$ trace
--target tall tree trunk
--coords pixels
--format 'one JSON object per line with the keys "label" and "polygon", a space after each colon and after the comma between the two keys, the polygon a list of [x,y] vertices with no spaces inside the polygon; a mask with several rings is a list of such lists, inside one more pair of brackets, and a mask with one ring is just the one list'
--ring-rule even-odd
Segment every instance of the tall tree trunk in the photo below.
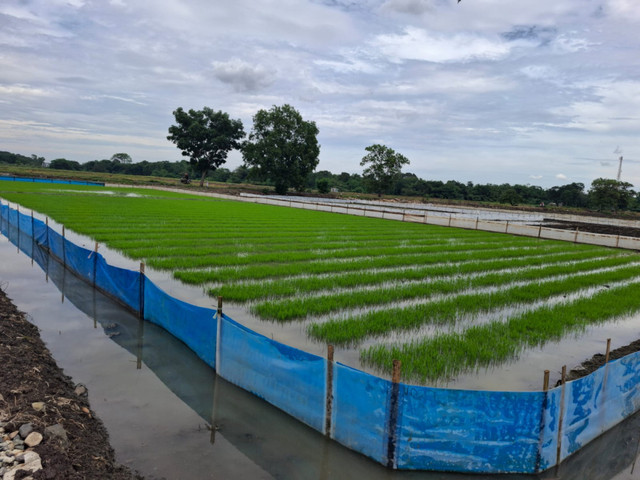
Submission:
{"label": "tall tree trunk", "polygon": [[204,185],[204,180],[207,175],[208,171],[208,169],[205,169],[202,174],[200,182],[200,187],[203,187]]}

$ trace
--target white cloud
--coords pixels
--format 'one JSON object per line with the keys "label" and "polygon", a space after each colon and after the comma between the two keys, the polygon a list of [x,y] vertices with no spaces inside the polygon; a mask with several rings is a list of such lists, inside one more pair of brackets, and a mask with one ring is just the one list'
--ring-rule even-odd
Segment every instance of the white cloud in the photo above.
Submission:
{"label": "white cloud", "polygon": [[267,87],[275,81],[275,72],[261,65],[251,64],[237,59],[225,62],[213,62],[213,71],[215,76],[222,82],[233,86],[234,90],[238,92],[254,92]]}
{"label": "white cloud", "polygon": [[[181,154],[165,139],[174,108],[201,108],[206,105],[242,119],[248,131],[257,110],[288,102],[319,126],[322,147],[319,169],[335,164],[339,170],[358,171],[364,147],[374,141],[386,143],[411,157],[411,172],[447,180],[525,183],[535,180],[548,185],[565,179],[555,178],[557,171],[586,184],[600,176],[611,176],[612,166],[602,166],[617,143],[625,148],[625,158],[640,158],[640,151],[634,151],[640,129],[640,67],[638,63],[640,15],[635,0],[540,0],[536,2],[507,2],[495,0],[381,0],[307,0],[211,2],[207,0],[110,0],[102,3],[83,0],[5,0],[0,3],[0,99],[4,124],[0,124],[0,138],[5,146],[21,153],[85,160],[108,157],[116,151],[130,151],[136,159],[177,160]],[[630,162],[623,170],[631,182],[640,181],[640,166]],[[597,158],[590,163],[579,159]]]}
{"label": "white cloud", "polygon": [[513,80],[503,76],[486,76],[477,71],[464,69],[453,71],[438,71],[427,75],[395,82],[382,84],[379,91],[386,94],[419,96],[437,93],[444,93],[469,95],[505,91],[513,88],[516,84]]}
{"label": "white cloud", "polygon": [[55,93],[46,89],[34,87],[27,85],[0,85],[0,97],[5,96],[11,97],[16,96],[40,97],[51,96]]}
{"label": "white cloud", "polygon": [[433,0],[387,0],[381,7],[382,10],[392,11],[402,13],[416,15],[421,15],[427,12],[433,11],[434,7],[434,3]]}
{"label": "white cloud", "polygon": [[555,175],[555,178],[559,180],[567,180],[568,177],[565,174],[559,173]]}
{"label": "white cloud", "polygon": [[597,84],[593,87],[594,100],[577,101],[567,106],[555,108],[554,113],[568,119],[565,123],[558,124],[567,128],[572,128],[595,132],[614,132],[618,131],[637,132],[640,128],[640,82],[628,81],[611,81]]}
{"label": "white cloud", "polygon": [[633,0],[608,0],[606,3],[607,9],[612,15],[621,20],[627,22],[635,22],[640,20],[640,10],[637,1]]}
{"label": "white cloud", "polygon": [[511,47],[508,43],[497,38],[493,39],[474,34],[462,33],[451,36],[435,35],[425,30],[412,27],[407,27],[402,34],[387,34],[379,35],[372,41],[372,45],[378,48],[392,62],[407,60],[414,60],[440,63],[457,62],[466,62],[474,60],[491,60],[495,61],[505,57],[509,54]]}

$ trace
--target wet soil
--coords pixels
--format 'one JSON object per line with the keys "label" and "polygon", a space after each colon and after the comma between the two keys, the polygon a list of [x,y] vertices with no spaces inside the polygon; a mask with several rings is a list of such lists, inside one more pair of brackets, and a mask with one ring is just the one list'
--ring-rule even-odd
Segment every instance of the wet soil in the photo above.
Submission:
{"label": "wet soil", "polygon": [[617,235],[640,238],[640,228],[634,228],[632,227],[609,225],[588,223],[584,222],[574,222],[545,219],[543,226],[546,227],[551,228],[584,232],[602,234]]}
{"label": "wet soil", "polygon": [[[598,353],[581,363],[581,365],[569,371],[566,378],[567,381],[573,380],[584,377],[605,365],[606,354]],[[640,340],[636,340],[628,345],[621,347],[610,352],[609,361],[621,358],[635,352],[640,351]],[[561,385],[561,380],[559,380],[556,385],[557,386]]]}
{"label": "wet soil", "polygon": [[[51,438],[45,438],[41,444],[32,449],[41,456],[43,469],[31,475],[35,480],[50,479],[99,479],[128,480],[141,477],[126,467],[116,463],[113,449],[109,443],[108,434],[103,424],[91,411],[86,394],[78,394],[72,380],[62,372],[41,339],[37,327],[27,321],[25,314],[17,310],[0,287],[0,422],[4,423],[5,432],[13,432],[26,423],[31,423],[35,431],[43,433],[46,427],[58,424],[62,425],[68,437],[67,443]],[[44,408],[38,412],[31,405],[35,402],[44,402]]]}

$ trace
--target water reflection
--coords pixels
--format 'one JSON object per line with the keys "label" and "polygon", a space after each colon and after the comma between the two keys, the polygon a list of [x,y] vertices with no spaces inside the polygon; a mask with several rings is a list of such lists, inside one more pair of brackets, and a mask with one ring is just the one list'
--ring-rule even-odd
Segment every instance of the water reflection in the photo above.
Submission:
{"label": "water reflection", "polygon": [[[2,231],[12,242],[0,241],[0,258],[3,280],[18,287],[11,295],[20,307],[28,311],[42,331],[43,338],[66,372],[89,387],[92,405],[106,424],[119,459],[138,469],[149,478],[201,478],[372,479],[469,480],[469,475],[421,472],[394,472],[340,446],[257,398],[219,378],[182,343],[155,325],[144,322],[70,273],[29,238],[3,223]],[[569,459],[559,468],[538,476],[504,475],[503,479],[522,479],[605,480],[640,477],[633,469],[639,443],[640,417],[638,413]],[[43,272],[28,267],[30,263],[39,265]],[[487,480],[496,475],[472,477]],[[14,246],[27,255],[16,255]]]}

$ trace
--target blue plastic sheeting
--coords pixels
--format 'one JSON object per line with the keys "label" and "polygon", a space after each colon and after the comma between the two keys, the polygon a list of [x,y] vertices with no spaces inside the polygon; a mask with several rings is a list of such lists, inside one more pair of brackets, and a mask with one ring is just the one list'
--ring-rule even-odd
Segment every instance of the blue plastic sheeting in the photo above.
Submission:
{"label": "blue plastic sheeting", "polygon": [[640,409],[640,371],[640,353],[634,353],[623,358],[613,361],[608,364],[608,376],[606,380],[606,403],[607,421],[605,428],[607,429],[616,424],[622,419],[631,415]]}
{"label": "blue plastic sheeting", "polygon": [[140,287],[141,273],[121,268],[108,265],[102,256],[98,254],[96,269],[96,286],[101,290],[109,295],[118,299],[125,305],[135,311],[140,311]]}
{"label": "blue plastic sheeting", "polygon": [[21,233],[31,236],[33,235],[33,227],[32,223],[33,219],[30,215],[28,216],[20,212],[19,217],[19,229]]}
{"label": "blue plastic sheeting", "polygon": [[92,285],[94,281],[94,272],[96,269],[96,263],[98,259],[98,254],[85,248],[80,247],[65,239],[65,263],[73,272]]}
{"label": "blue plastic sheeting", "polygon": [[34,222],[34,238],[37,244],[48,248],[48,239],[49,227],[43,222],[37,219]]}
{"label": "blue plastic sheeting", "polygon": [[387,413],[392,382],[368,374],[336,362],[334,369],[334,392],[332,419],[332,437],[340,443],[386,465],[389,459],[387,458],[389,438]]}
{"label": "blue plastic sheeting", "polygon": [[0,176],[0,181],[16,181],[20,182],[41,183],[67,184],[80,185],[103,186],[105,183],[84,181],[66,180],[50,179],[27,177]]}
{"label": "blue plastic sheeting", "polygon": [[188,346],[204,361],[215,369],[215,355],[217,331],[217,324],[214,310],[192,305],[174,298],[168,295],[149,280],[145,278],[144,293],[144,318],[162,327]]}
{"label": "blue plastic sheeting", "polygon": [[404,409],[402,413],[398,449],[398,468],[467,472],[503,473],[516,472],[533,472],[536,468],[540,438],[541,419],[544,396],[543,392],[504,392],[453,390],[404,385]]}
{"label": "blue plastic sheeting", "polygon": [[44,248],[40,248],[35,245],[33,249],[33,254],[32,258],[40,267],[44,272],[48,274],[49,269],[48,262],[49,257],[48,253]]}
{"label": "blue plastic sheeting", "polygon": [[640,408],[640,377],[638,373],[640,366],[640,354],[636,353],[610,363],[604,368],[600,369],[588,376],[571,382],[566,385],[566,392],[561,459],[565,458],[578,450],[598,436],[632,414]]}
{"label": "blue plastic sheeting", "polygon": [[242,326],[223,314],[219,344],[220,352],[218,374],[227,380],[262,398],[318,431],[322,431],[324,423],[326,378],[326,359],[307,353],[272,340]]}
{"label": "blue plastic sheeting", "polygon": [[10,224],[11,225],[12,225],[14,229],[17,229],[19,225],[19,213],[17,210],[11,209],[8,214],[8,220]]}
{"label": "blue plastic sheeting", "polygon": [[17,245],[20,250],[25,254],[30,257],[32,257],[33,251],[35,244],[32,237],[21,232],[17,237]]}
{"label": "blue plastic sheeting", "polygon": [[543,424],[540,435],[540,448],[539,461],[536,469],[533,473],[541,472],[550,468],[556,464],[557,456],[558,434],[558,427],[560,418],[560,410],[562,391],[560,387],[547,392],[543,392],[544,397],[543,406],[544,407],[542,420]]}
{"label": "blue plastic sheeting", "polygon": [[64,261],[64,255],[65,257],[64,249],[65,247],[64,242],[65,238],[54,230],[50,228],[48,234],[48,244],[50,253],[54,256],[61,261]]}

